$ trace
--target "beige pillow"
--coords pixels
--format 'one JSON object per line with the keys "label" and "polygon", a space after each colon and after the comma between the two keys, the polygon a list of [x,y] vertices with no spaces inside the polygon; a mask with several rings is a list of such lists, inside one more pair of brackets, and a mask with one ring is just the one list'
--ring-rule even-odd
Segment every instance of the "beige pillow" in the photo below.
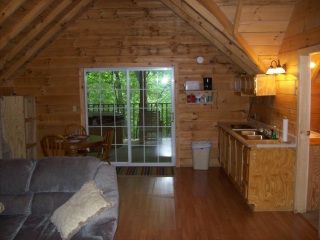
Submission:
{"label": "beige pillow", "polygon": [[5,208],[2,202],[0,202],[0,213],[2,213],[5,209]]}
{"label": "beige pillow", "polygon": [[92,181],[85,183],[78,192],[73,195],[68,201],[57,209],[55,211],[51,219],[53,223],[57,228],[61,235],[62,239],[69,239],[84,225],[93,218],[98,215],[103,211],[108,209],[112,207],[113,203],[104,197],[101,190],[97,188],[94,181]]}

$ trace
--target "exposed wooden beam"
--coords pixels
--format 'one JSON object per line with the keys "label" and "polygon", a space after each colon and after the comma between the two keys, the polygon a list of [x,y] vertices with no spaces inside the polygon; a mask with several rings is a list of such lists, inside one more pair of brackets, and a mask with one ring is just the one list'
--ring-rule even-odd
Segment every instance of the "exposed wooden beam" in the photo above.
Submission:
{"label": "exposed wooden beam", "polygon": [[[210,13],[214,15],[226,30],[232,37],[233,41],[239,43],[244,52],[248,55],[253,62],[257,65],[261,72],[266,72],[267,68],[252,49],[250,46],[238,31],[239,24],[242,10],[243,2],[243,0],[238,0],[238,4],[237,6],[234,26],[232,26],[232,24],[224,14],[216,3],[210,0],[198,0],[202,5],[210,11]],[[184,0],[189,2],[192,0]]]}
{"label": "exposed wooden beam", "polygon": [[52,23],[55,18],[69,5],[75,1],[72,0],[63,0],[57,7],[51,11],[49,15],[42,21],[38,24],[28,33],[20,40],[18,44],[5,55],[0,59],[0,71],[4,68],[6,63],[10,61],[18,54],[39,34],[51,23]]}
{"label": "exposed wooden beam", "polygon": [[37,17],[42,13],[44,9],[45,9],[50,5],[53,0],[48,0],[44,1],[41,1],[22,19],[12,28],[11,32],[7,34],[0,39],[0,51],[4,48],[6,44],[7,44],[20,33]]}
{"label": "exposed wooden beam", "polygon": [[0,74],[1,78],[0,81],[2,82],[8,79],[14,75],[25,64],[30,61],[32,57],[36,56],[37,53],[57,34],[62,30],[66,28],[72,20],[81,13],[82,13],[92,4],[97,0],[82,0],[77,2],[79,3],[68,13],[57,22],[55,26],[50,29],[38,40],[36,44],[31,47],[25,54],[25,55],[11,65],[9,69],[4,69]]}
{"label": "exposed wooden beam", "polygon": [[264,73],[267,71],[267,67],[265,65],[262,61],[253,50],[252,48],[238,31],[241,15],[243,8],[243,0],[238,0],[237,8],[236,9],[235,20],[234,24],[233,33],[237,41],[240,43],[244,50],[248,55],[259,67],[259,68],[263,74]]}
{"label": "exposed wooden beam", "polygon": [[228,38],[218,30],[215,26],[211,24],[199,14],[188,4],[184,1],[176,0],[160,0],[172,10],[179,16],[187,22],[196,30],[206,38],[212,43],[221,51],[228,56],[228,57],[245,71],[250,74],[259,73],[260,71],[258,67],[246,55],[232,40]]}
{"label": "exposed wooden beam", "polygon": [[3,9],[0,12],[0,25],[23,4],[26,0],[16,0],[14,1],[10,1],[8,5]]}
{"label": "exposed wooden beam", "polygon": [[232,30],[233,34],[236,32],[238,32],[238,28],[240,23],[241,16],[241,12],[243,7],[243,0],[238,0],[238,2],[235,14],[234,24],[233,31]]}
{"label": "exposed wooden beam", "polygon": [[[221,10],[217,4],[214,1],[210,0],[197,0],[212,13],[224,27],[230,35],[231,34],[233,33],[233,28],[232,24]],[[191,0],[187,0],[189,1]]]}

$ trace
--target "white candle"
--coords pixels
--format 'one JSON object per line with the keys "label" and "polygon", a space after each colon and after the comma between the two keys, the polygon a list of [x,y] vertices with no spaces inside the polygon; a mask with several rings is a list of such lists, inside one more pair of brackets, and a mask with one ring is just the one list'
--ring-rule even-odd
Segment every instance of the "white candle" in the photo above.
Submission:
{"label": "white candle", "polygon": [[288,119],[284,118],[286,119],[283,119],[283,125],[282,138],[283,142],[287,142],[288,140]]}

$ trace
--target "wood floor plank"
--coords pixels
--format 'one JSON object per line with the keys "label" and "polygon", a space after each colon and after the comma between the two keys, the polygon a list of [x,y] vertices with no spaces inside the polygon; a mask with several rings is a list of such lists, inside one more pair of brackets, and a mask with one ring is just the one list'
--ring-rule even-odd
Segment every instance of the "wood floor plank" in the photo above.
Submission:
{"label": "wood floor plank", "polygon": [[177,168],[175,177],[140,177],[124,176],[118,178],[120,197],[120,203],[119,224],[116,237],[117,240],[148,240],[152,239],[161,240],[242,240],[261,240],[280,239],[313,240],[317,239],[317,230],[300,215],[292,212],[252,212],[223,171],[219,168],[211,168],[207,171],[196,171],[191,168]]}

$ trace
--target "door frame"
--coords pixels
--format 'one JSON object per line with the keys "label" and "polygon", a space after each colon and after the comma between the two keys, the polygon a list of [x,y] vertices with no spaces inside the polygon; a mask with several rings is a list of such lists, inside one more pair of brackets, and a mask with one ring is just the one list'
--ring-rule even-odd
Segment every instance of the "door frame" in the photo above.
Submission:
{"label": "door frame", "polygon": [[310,126],[311,92],[311,71],[309,66],[311,55],[320,51],[320,45],[315,45],[315,46],[299,50],[298,52],[299,62],[299,75],[298,96],[297,129],[297,143],[296,166],[295,196],[294,199],[294,211],[297,212],[302,213],[306,212],[307,206],[308,182],[309,154],[309,138]]}
{"label": "door frame", "polygon": [[[170,66],[161,64],[154,64],[158,67],[152,67],[134,66],[130,67],[122,66],[116,67],[118,66],[113,66],[97,67],[79,68],[79,77],[80,95],[79,93],[80,101],[80,117],[82,125],[87,126],[87,118],[86,114],[87,110],[86,103],[86,91],[85,74],[86,70],[93,70],[101,71],[102,69],[115,70],[113,71],[120,70],[124,70],[128,72],[132,71],[153,70],[172,70],[172,76],[171,83],[172,81],[171,94],[171,102],[172,100],[171,109],[171,149],[172,155],[170,164],[164,164],[163,166],[176,166],[176,139],[175,112],[176,106],[175,88],[176,70],[175,72],[176,66],[174,65]],[[114,165],[120,166],[124,164],[116,162]],[[131,165],[132,162],[128,162],[130,166],[136,166],[135,164]],[[131,149],[129,151],[129,156],[131,159]],[[153,163],[147,165],[153,166]],[[137,166],[145,166],[143,165],[139,164]],[[131,143],[127,145],[130,146],[131,148]],[[128,136],[130,136],[130,131]],[[130,117],[130,111],[129,114]],[[127,80],[128,82],[128,77]]]}

